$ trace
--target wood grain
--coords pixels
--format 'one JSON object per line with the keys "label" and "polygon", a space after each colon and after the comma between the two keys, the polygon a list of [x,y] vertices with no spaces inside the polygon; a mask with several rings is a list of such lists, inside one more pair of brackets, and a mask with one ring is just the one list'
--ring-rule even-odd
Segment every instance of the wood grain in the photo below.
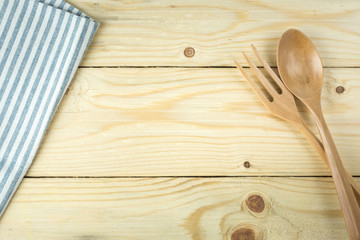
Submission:
{"label": "wood grain", "polygon": [[[239,229],[250,229],[258,240],[285,239],[307,239],[327,240],[347,239],[346,229],[339,206],[336,191],[330,178],[273,178],[243,177],[239,178],[181,178],[95,179],[25,179],[1,221],[0,239],[54,239],[69,240],[152,239],[207,240],[230,239],[233,232]],[[260,196],[265,204],[262,212],[252,211],[260,202],[253,199],[254,194]]]}
{"label": "wood grain", "polygon": [[[101,69],[86,69],[79,70],[50,127],[28,176],[163,176],[260,175],[299,175],[303,176],[322,175],[330,175],[329,170],[297,129],[288,123],[270,115],[249,87],[237,69]],[[360,153],[360,114],[360,84],[358,80],[360,69],[326,69],[323,93],[323,101],[325,117],[333,134],[345,166],[353,174],[360,174],[360,166],[358,160]],[[345,87],[344,93],[339,94],[334,90],[340,85]],[[304,113],[307,122],[312,123],[309,115]],[[243,167],[246,161],[250,162],[250,168]]]}
{"label": "wood grain", "polygon": [[[249,44],[255,44],[271,65],[275,66],[275,56],[277,44],[282,32],[289,28],[297,28],[303,31],[313,40],[319,51],[325,66],[360,66],[360,49],[357,45],[360,41],[360,1],[348,0],[337,1],[317,0],[308,2],[280,0],[243,1],[235,0],[211,0],[207,1],[197,0],[175,0],[171,1],[163,0],[150,1],[128,0],[123,1],[105,0],[70,0],[69,2],[90,15],[102,24],[82,64],[88,66],[212,66],[231,66],[233,59],[242,59],[241,51],[250,52]],[[188,47],[194,47],[195,55],[191,58],[184,56],[184,50]]]}

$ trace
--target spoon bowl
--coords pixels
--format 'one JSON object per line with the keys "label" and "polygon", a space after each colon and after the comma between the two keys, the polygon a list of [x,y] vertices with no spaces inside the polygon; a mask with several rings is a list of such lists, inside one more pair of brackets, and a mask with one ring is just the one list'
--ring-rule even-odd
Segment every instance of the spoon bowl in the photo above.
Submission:
{"label": "spoon bowl", "polygon": [[277,57],[279,73],[286,87],[307,106],[314,118],[319,130],[331,171],[342,209],[349,235],[351,240],[360,240],[360,209],[355,197],[354,193],[346,176],[346,171],[342,163],[341,158],[337,150],[323,115],[321,107],[321,93],[323,82],[323,69],[320,57],[315,47],[311,41],[306,35],[299,31],[294,29],[290,29],[285,32],[281,38],[278,48],[278,53]]}
{"label": "spoon bowl", "polygon": [[288,29],[283,35],[279,43],[278,52],[278,60],[279,72],[286,86],[288,86],[294,94],[300,98],[304,98],[306,99],[316,97],[320,97],[323,81],[323,66],[319,55],[314,45],[306,35],[300,31],[295,29]]}

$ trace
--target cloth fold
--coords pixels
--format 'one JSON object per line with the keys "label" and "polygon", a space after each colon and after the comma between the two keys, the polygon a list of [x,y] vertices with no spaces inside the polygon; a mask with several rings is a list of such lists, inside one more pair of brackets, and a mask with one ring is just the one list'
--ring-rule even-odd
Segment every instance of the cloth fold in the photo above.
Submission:
{"label": "cloth fold", "polygon": [[98,23],[71,5],[62,0],[0,0],[0,216],[2,215],[7,205],[30,166],[37,151],[47,128],[79,64],[99,25]]}

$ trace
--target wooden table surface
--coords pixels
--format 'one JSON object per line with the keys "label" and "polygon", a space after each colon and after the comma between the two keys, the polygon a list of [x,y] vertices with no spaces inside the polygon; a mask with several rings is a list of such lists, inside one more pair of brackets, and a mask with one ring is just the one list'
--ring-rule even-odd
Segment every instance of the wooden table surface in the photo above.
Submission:
{"label": "wooden table surface", "polygon": [[[323,60],[325,75],[322,101],[326,119],[346,168],[355,176],[360,176],[360,1],[352,0],[331,1],[319,0],[308,1],[266,0],[249,1],[221,0],[70,0],[69,2],[99,21],[101,25],[79,69],[54,118],[31,168],[0,222],[0,239],[8,240],[21,239],[97,240],[178,239],[208,240],[227,239],[237,240],[248,239],[347,239],[347,233],[330,172],[302,135],[291,125],[270,115],[262,105],[233,64],[235,59],[246,65],[241,52],[251,53],[250,44],[255,44],[266,60],[275,68],[277,43],[282,33],[289,28],[298,28],[307,34],[314,42]],[[300,107],[306,122],[315,130],[313,122],[305,108]]]}

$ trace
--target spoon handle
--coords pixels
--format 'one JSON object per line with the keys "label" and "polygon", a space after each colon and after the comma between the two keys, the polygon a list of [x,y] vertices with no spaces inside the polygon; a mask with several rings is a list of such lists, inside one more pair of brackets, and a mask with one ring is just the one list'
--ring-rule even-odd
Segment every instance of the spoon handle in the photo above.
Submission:
{"label": "spoon handle", "polygon": [[[296,126],[303,134],[310,143],[315,149],[319,155],[323,160],[328,167],[330,167],[329,164],[322,142],[318,139],[312,131],[307,127],[303,121],[302,121],[298,124],[296,124]],[[353,190],[356,194],[355,194],[359,208],[360,206],[360,183],[355,180],[349,172],[345,169],[345,174],[348,179],[348,180],[351,185]]]}
{"label": "spoon handle", "polygon": [[318,108],[309,108],[313,115],[321,136],[326,155],[328,159],[329,164],[340,202],[350,238],[352,240],[360,240],[360,209],[353,191],[346,176],[346,172],[343,165],[335,144],[332,137],[325,120],[321,108],[320,103]]}

